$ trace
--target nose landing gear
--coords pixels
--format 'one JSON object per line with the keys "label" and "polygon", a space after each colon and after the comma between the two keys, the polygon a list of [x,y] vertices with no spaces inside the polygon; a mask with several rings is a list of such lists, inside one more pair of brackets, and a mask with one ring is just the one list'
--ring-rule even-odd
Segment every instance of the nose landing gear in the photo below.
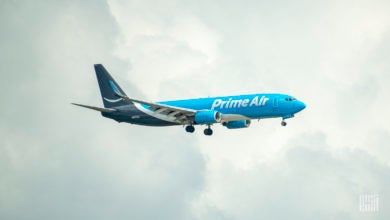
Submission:
{"label": "nose landing gear", "polygon": [[289,114],[291,115],[286,115],[282,117],[282,120],[281,124],[282,126],[286,126],[287,124],[285,121],[285,119],[292,118],[294,117],[294,114]]}

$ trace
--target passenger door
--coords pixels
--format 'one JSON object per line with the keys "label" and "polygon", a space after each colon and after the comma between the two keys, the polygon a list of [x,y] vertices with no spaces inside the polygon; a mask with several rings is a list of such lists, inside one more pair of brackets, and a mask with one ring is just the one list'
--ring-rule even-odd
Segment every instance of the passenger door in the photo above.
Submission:
{"label": "passenger door", "polygon": [[279,102],[279,96],[277,96],[273,98],[273,111],[277,111],[278,110]]}

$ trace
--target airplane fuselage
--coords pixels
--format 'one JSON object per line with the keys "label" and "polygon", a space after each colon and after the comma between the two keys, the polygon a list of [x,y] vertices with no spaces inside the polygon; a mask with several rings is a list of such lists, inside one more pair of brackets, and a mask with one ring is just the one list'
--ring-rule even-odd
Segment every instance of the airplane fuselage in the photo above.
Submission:
{"label": "airplane fuselage", "polygon": [[[293,97],[283,94],[251,94],[247,95],[227,96],[189,99],[157,102],[158,103],[176,107],[198,110],[214,110],[220,112],[222,115],[222,121],[246,120],[268,118],[276,118],[281,117],[285,119],[295,116],[293,115],[301,110],[306,106],[301,101],[295,100],[287,101]],[[167,114],[160,114],[163,112],[155,112],[149,106],[142,104],[120,106],[116,108],[118,111],[111,113],[106,113],[102,112],[102,115],[120,122],[152,126],[161,126],[180,125],[180,123],[175,122],[174,118],[170,118]]]}

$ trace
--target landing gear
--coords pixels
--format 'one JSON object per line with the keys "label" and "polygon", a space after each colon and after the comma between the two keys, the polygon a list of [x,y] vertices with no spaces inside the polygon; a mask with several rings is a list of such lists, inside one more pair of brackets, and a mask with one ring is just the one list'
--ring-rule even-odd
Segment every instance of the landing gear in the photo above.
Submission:
{"label": "landing gear", "polygon": [[212,128],[211,130],[210,125],[207,126],[209,127],[204,130],[204,134],[208,136],[211,136],[213,133]]}
{"label": "landing gear", "polygon": [[213,134],[213,130],[209,128],[207,128],[204,130],[204,134],[208,136],[211,136]]}
{"label": "landing gear", "polygon": [[[193,133],[195,131],[195,127],[192,125],[187,125],[185,128],[186,132],[191,133]],[[213,134],[213,130],[210,127],[210,125],[207,126],[209,127],[205,129],[204,132],[205,135],[210,136]]]}
{"label": "landing gear", "polygon": [[189,125],[185,127],[186,132],[193,133],[195,130],[194,126],[190,125]]}
{"label": "landing gear", "polygon": [[290,115],[286,115],[282,117],[282,121],[281,124],[282,126],[286,126],[287,124],[285,121],[285,119],[293,118],[294,116],[294,114],[288,114]]}

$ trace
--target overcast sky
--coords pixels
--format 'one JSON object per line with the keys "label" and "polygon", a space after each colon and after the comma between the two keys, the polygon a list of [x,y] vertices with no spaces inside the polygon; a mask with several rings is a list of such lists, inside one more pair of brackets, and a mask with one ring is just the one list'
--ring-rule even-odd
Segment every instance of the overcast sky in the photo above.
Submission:
{"label": "overcast sky", "polygon": [[[121,0],[71,1],[30,1],[0,0],[0,74],[1,78],[0,139],[0,219],[9,220],[30,219],[142,219],[213,220],[254,219],[390,219],[390,102],[390,4],[389,0],[343,1],[228,1],[224,0],[172,1],[127,1]],[[292,95],[306,103],[307,108],[282,127],[279,119],[253,121],[249,129],[229,130],[219,125],[214,126],[214,135],[206,138],[200,126],[193,135],[186,133],[183,127],[154,128],[119,123],[102,117],[96,112],[71,106],[70,101],[102,107],[99,90],[93,69],[94,63],[102,63],[117,80],[128,96],[155,101],[183,98],[268,92],[278,92]],[[359,212],[359,196],[363,194],[379,194],[379,211],[374,213]]]}

